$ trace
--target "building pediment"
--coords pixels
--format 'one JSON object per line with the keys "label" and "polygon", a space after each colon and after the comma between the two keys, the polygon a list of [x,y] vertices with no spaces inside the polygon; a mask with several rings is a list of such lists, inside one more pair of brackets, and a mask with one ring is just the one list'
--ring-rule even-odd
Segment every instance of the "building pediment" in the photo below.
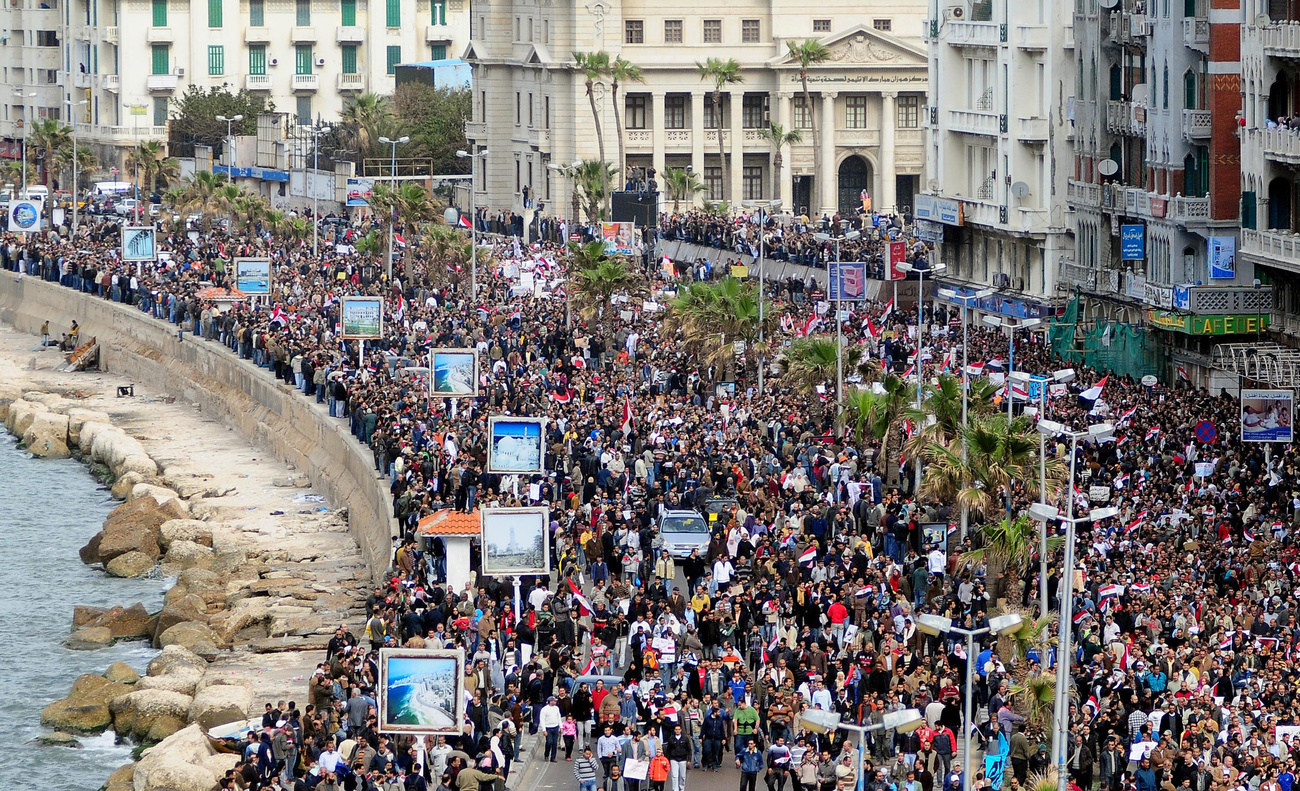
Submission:
{"label": "building pediment", "polygon": [[544,45],[538,44],[530,44],[528,53],[524,59],[524,63],[531,65],[545,65],[550,64],[552,60],[548,50]]}
{"label": "building pediment", "polygon": [[[865,26],[858,26],[820,40],[831,53],[825,62],[811,66],[812,71],[831,67],[842,68],[846,66],[871,65],[903,67],[928,67],[927,52],[903,40]],[[798,68],[798,62],[787,53],[770,62],[773,68]]]}
{"label": "building pediment", "polygon": [[483,61],[490,60],[490,56],[484,42],[476,40],[470,40],[462,54],[461,59],[467,62]]}

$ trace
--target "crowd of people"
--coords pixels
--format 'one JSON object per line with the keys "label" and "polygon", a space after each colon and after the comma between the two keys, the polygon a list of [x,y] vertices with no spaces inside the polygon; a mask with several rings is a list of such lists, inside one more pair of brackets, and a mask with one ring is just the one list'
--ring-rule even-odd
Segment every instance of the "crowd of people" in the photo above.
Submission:
{"label": "crowd of people", "polygon": [[[1049,493],[1060,505],[1102,486],[1120,515],[1080,527],[1070,623],[1057,618],[1064,571],[1057,540],[1042,567],[1032,547],[1012,554],[997,527],[1002,510],[974,514],[963,537],[956,504],[923,497],[912,485],[915,458],[896,459],[909,425],[901,419],[880,434],[837,436],[834,402],[777,375],[760,391],[749,359],[734,385],[682,343],[647,301],[662,304],[677,283],[651,271],[646,291],[607,321],[566,314],[561,250],[549,241],[531,247],[502,239],[479,270],[479,294],[436,262],[420,260],[414,281],[389,280],[377,262],[332,246],[317,260],[306,246],[258,234],[174,234],[160,240],[165,260],[139,265],[117,261],[111,225],[88,225],[73,238],[7,235],[0,247],[4,267],[130,305],[176,325],[183,342],[218,342],[316,400],[368,447],[392,493],[398,526],[388,584],[374,589],[361,634],[342,627],[310,682],[308,707],[273,707],[246,750],[240,783],[256,788],[486,788],[509,776],[525,732],[541,735],[541,761],[571,760],[580,791],[683,791],[692,772],[739,768],[742,791],[763,778],[774,791],[853,789],[861,776],[868,791],[953,791],[1026,787],[1052,772],[1050,702],[1055,636],[1069,628],[1074,646],[1067,773],[1078,791],[1292,791],[1297,690],[1297,460],[1293,447],[1241,443],[1236,399],[1177,382],[1152,389],[1111,375],[1096,399],[1080,398],[1106,375],[1076,364],[1074,381],[1049,399],[1050,419],[1075,428],[1110,420],[1115,436],[1072,444],[1053,437],[1048,452],[1076,471],[1076,491],[1058,485]],[[550,508],[553,574],[532,579],[517,618],[506,580],[480,576],[462,590],[449,590],[441,540],[419,535],[419,520],[441,510],[541,504]],[[972,327],[966,350],[954,307],[927,301],[920,315],[883,303],[861,302],[844,326],[846,338],[881,369],[930,378],[979,362],[987,376],[1003,361],[1004,336]],[[461,647],[466,656],[466,713],[459,735],[430,741],[380,732],[377,651],[386,646]],[[489,474],[486,417],[500,414],[546,416],[544,474]],[[426,349],[476,346],[481,358],[478,398],[432,399],[417,367]],[[887,713],[916,708],[925,720],[914,732],[873,731],[860,764],[855,739],[804,727],[809,707],[834,712],[852,724],[880,724]],[[275,270],[271,299],[221,305],[209,288],[229,285],[233,257],[269,254]],[[664,509],[704,509],[718,500],[706,548],[674,558],[657,528]],[[339,298],[359,294],[385,296],[385,337],[360,345],[340,340]],[[998,612],[1023,612],[1026,625],[1014,636],[978,637],[973,658],[959,636],[921,632],[919,615],[943,615],[967,629],[981,629]],[[773,312],[789,320],[776,346],[813,327],[828,307],[780,282],[769,284]],[[730,247],[757,226],[691,214],[665,218],[660,231]],[[1015,368],[1043,374],[1066,366],[1039,337],[1016,348]],[[811,230],[787,219],[766,229],[793,255]],[[1018,515],[1038,496],[1031,481],[1011,485],[1010,509]],[[1036,611],[1041,567],[1048,569],[1049,613]],[[1192,429],[1203,420],[1217,426],[1215,442],[1200,442]],[[555,288],[520,289],[521,270]],[[962,755],[966,733],[974,734],[978,760]],[[879,235],[860,248],[878,256]],[[967,696],[977,714],[962,721]]]}

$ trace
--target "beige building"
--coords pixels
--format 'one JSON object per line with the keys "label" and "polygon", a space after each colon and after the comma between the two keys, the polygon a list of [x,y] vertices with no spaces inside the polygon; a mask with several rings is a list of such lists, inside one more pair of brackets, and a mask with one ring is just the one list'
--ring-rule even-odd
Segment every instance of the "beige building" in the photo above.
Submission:
{"label": "beige building", "polygon": [[[594,94],[609,163],[618,162],[615,113],[621,113],[629,168],[691,168],[709,186],[708,200],[782,200],[785,207],[828,213],[861,205],[862,192],[870,193],[876,208],[909,207],[919,187],[923,164],[922,112],[926,104],[927,62],[920,36],[926,6],[918,0],[896,0],[869,6],[838,0],[816,5],[746,1],[705,9],[686,3],[596,0],[572,4],[518,2],[475,4],[471,44],[463,56],[473,66],[475,101],[467,135],[473,148],[490,154],[476,162],[475,185],[479,205],[521,208],[523,188],[567,214],[571,185],[549,165],[598,158],[596,132],[583,74],[574,68],[573,52],[607,51],[611,58],[620,56],[644,69],[644,82],[620,86],[617,108],[608,81],[595,84]],[[798,65],[788,60],[786,42],[816,37],[830,48],[831,58],[809,70],[810,107],[805,107]],[[743,81],[723,87],[721,111],[715,114],[711,84],[702,81],[695,64],[711,57],[738,60]],[[802,132],[804,140],[782,151],[782,168],[776,173],[772,146],[758,134],[771,121]],[[821,145],[814,147],[814,122]]]}

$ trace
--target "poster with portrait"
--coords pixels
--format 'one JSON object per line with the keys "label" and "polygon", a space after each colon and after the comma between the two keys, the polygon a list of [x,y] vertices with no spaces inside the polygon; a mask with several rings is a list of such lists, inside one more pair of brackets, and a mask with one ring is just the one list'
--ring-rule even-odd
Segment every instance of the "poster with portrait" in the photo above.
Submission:
{"label": "poster with portrait", "polygon": [[385,648],[380,650],[379,667],[379,731],[387,733],[404,733],[453,736],[462,733],[461,723],[464,717],[464,654],[462,650]]}
{"label": "poster with portrait", "polygon": [[548,507],[526,507],[522,508],[481,508],[481,531],[482,573],[487,576],[500,577],[550,573],[548,529],[550,516]]}
{"label": "poster with portrait", "polygon": [[489,418],[489,437],[488,472],[498,474],[519,474],[543,472],[545,418],[493,416]]}
{"label": "poster with portrait", "polygon": [[439,348],[430,350],[430,392],[433,397],[455,397],[476,396],[478,392],[478,350],[473,348]]}
{"label": "poster with portrait", "polygon": [[128,227],[121,228],[121,257],[123,261],[156,261],[156,233],[153,227]]}
{"label": "poster with portrait", "polygon": [[356,297],[342,297],[340,305],[340,322],[342,331],[341,335],[344,340],[370,340],[383,338],[383,297],[358,296]]}
{"label": "poster with portrait", "polygon": [[1286,390],[1243,389],[1241,393],[1241,414],[1242,440],[1246,442],[1275,442],[1290,443],[1293,439],[1293,391]]}
{"label": "poster with portrait", "polygon": [[235,288],[242,293],[252,295],[266,295],[271,293],[272,269],[270,259],[264,258],[236,258],[234,262],[235,276]]}
{"label": "poster with portrait", "polygon": [[632,255],[637,254],[637,242],[634,222],[603,222],[601,230],[603,239],[605,243],[605,250],[607,254]]}

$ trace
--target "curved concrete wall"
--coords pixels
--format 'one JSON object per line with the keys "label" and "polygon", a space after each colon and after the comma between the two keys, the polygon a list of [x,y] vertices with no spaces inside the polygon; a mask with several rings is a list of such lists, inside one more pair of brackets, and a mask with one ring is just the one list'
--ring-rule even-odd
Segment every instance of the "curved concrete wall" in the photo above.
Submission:
{"label": "curved concrete wall", "polygon": [[76,319],[85,338],[97,337],[101,348],[100,365],[104,369],[199,406],[203,412],[233,426],[248,439],[309,476],[313,484],[335,508],[347,507],[350,528],[376,580],[387,569],[396,524],[385,479],[377,479],[372,453],[349,433],[347,421],[328,417],[328,410],[249,362],[241,360],[220,343],[193,339],[189,334],[178,340],[176,327],[133,308],[11,272],[0,272],[0,321],[37,336],[43,322],[49,320],[52,337],[66,331]]}

